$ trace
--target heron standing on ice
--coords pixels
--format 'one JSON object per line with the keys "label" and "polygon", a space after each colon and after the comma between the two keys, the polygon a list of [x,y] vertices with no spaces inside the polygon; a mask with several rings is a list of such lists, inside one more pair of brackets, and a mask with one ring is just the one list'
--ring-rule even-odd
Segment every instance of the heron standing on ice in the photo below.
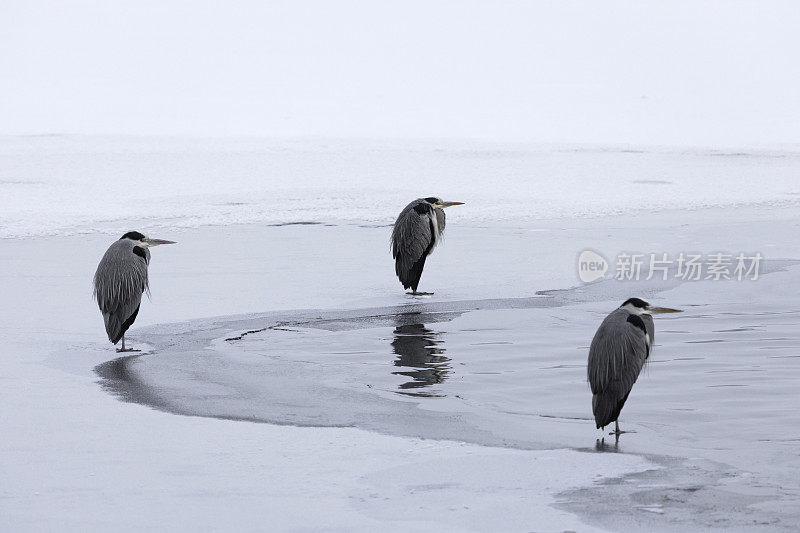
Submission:
{"label": "heron standing on ice", "polygon": [[150,259],[149,247],[165,244],[173,244],[173,241],[147,238],[144,234],[135,231],[127,233],[109,247],[100,262],[94,276],[94,296],[102,313],[108,338],[114,345],[122,339],[122,347],[117,352],[139,351],[125,348],[124,334],[136,319],[139,310],[142,294],[148,290],[148,266]]}
{"label": "heron standing on ice", "polygon": [[436,197],[429,197],[415,200],[406,206],[396,220],[391,237],[392,253],[395,260],[395,271],[400,281],[405,289],[411,288],[414,295],[429,294],[417,292],[417,290],[426,259],[438,243],[445,228],[445,217],[444,208],[455,205],[463,205],[463,202],[446,202]]}
{"label": "heron standing on ice", "polygon": [[630,298],[603,320],[591,343],[588,361],[588,379],[593,395],[592,406],[597,428],[602,428],[614,421],[616,435],[623,433],[619,428],[618,419],[621,410],[648,357],[654,341],[654,331],[653,314],[681,312],[675,309],[654,307],[639,298]]}

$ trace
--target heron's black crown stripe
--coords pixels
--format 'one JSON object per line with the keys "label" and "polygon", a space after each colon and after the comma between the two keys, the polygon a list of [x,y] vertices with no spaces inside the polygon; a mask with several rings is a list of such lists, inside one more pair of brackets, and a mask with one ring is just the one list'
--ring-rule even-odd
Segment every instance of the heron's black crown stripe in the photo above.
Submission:
{"label": "heron's black crown stripe", "polygon": [[649,306],[649,303],[646,302],[638,298],[634,297],[635,298],[630,298],[623,303],[621,307],[630,304],[638,308],[645,308]]}
{"label": "heron's black crown stripe", "polygon": [[637,315],[632,314],[628,316],[627,321],[644,332],[647,336],[647,331],[643,319]]}
{"label": "heron's black crown stripe", "polygon": [[134,246],[133,249],[133,253],[144,259],[146,263],[147,261],[146,253],[145,249],[139,246]]}
{"label": "heron's black crown stripe", "polygon": [[423,199],[425,200],[425,201],[431,204],[432,204],[436,203],[439,199],[436,197],[428,197]]}
{"label": "heron's black crown stripe", "polygon": [[124,239],[141,240],[145,238],[145,237],[146,236],[139,232],[134,231],[126,233],[122,236],[120,240]]}

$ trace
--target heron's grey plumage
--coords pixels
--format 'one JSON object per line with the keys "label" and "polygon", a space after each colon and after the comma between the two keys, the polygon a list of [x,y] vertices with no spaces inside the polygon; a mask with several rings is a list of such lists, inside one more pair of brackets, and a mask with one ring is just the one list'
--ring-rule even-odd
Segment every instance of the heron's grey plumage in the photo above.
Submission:
{"label": "heron's grey plumage", "polygon": [[438,243],[445,228],[445,212],[441,209],[436,209],[425,199],[417,199],[408,204],[402,211],[395,222],[391,238],[391,244],[396,273],[404,288],[410,288],[416,292],[425,262],[427,257]]}
{"label": "heron's grey plumage", "polygon": [[140,246],[133,240],[124,237],[109,247],[99,264],[94,277],[94,295],[103,316],[109,340],[116,344],[136,318],[143,293],[148,290],[148,265],[150,258],[150,252],[147,246]]}
{"label": "heron's grey plumage", "polygon": [[[646,313],[637,315],[621,306],[606,317],[597,331],[591,343],[588,362],[588,378],[593,396],[592,404],[597,428],[603,427],[617,420],[620,412],[649,355],[650,347],[654,339],[654,326],[652,317]],[[645,332],[638,324],[644,325]]]}

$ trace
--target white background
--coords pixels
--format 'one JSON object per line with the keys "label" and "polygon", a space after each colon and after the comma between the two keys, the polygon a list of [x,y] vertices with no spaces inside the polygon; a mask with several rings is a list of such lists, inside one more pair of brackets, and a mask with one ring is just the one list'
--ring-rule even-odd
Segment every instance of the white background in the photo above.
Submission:
{"label": "white background", "polygon": [[667,2],[454,2],[261,1],[203,2],[172,0],[85,1],[5,0],[0,5],[0,133],[160,134],[425,138],[435,137],[504,140],[710,146],[757,146],[800,142],[800,61],[800,8],[795,2],[689,1]]}

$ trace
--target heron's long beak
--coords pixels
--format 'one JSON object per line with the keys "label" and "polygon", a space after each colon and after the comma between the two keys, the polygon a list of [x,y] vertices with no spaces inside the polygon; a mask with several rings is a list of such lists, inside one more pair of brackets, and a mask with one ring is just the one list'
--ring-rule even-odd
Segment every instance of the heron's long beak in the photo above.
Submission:
{"label": "heron's long beak", "polygon": [[678,313],[683,311],[681,310],[674,309],[670,308],[656,307],[652,307],[647,310],[652,314]]}
{"label": "heron's long beak", "polygon": [[464,205],[464,202],[444,202],[444,201],[439,204],[439,207],[443,208],[451,206],[460,205]]}
{"label": "heron's long beak", "polygon": [[155,246],[165,244],[174,244],[177,242],[173,241],[166,240],[160,239],[155,239],[147,238],[144,242],[150,246]]}

